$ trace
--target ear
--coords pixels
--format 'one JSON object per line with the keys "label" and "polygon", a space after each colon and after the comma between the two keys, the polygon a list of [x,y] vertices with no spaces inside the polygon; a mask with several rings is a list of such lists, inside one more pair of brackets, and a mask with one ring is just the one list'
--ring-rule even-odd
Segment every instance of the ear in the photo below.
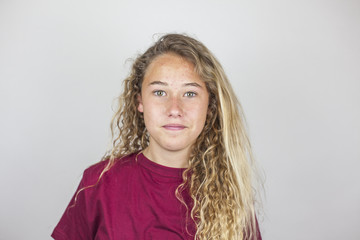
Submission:
{"label": "ear", "polygon": [[138,103],[137,110],[142,113],[143,111],[143,104],[141,94],[138,94],[137,97]]}

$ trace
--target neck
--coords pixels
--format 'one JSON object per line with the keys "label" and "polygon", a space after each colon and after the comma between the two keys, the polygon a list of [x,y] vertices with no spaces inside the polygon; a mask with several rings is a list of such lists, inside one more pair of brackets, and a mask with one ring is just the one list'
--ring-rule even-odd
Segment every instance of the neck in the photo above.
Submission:
{"label": "neck", "polygon": [[170,151],[154,147],[149,145],[143,152],[143,153],[147,158],[156,163],[165,166],[175,168],[187,168],[188,166],[188,161],[190,153],[190,149],[186,149],[179,151]]}

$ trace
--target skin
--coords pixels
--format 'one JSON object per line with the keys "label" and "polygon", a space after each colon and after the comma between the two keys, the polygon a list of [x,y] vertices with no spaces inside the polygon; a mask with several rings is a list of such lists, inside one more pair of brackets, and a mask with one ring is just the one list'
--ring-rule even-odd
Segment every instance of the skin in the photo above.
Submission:
{"label": "skin", "polygon": [[174,54],[165,54],[156,58],[149,66],[143,80],[141,93],[138,97],[139,104],[138,111],[143,113],[145,124],[150,136],[149,146],[143,151],[144,155],[151,160],[159,164],[170,167],[179,168],[187,168],[192,144],[194,143],[204,127],[208,110],[209,96],[205,83],[201,79],[194,71],[193,64]]}

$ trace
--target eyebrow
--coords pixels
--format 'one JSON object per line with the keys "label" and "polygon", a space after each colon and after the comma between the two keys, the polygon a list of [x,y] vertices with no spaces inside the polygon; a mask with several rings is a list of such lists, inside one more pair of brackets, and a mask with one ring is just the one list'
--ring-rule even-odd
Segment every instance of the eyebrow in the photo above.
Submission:
{"label": "eyebrow", "polygon": [[[169,85],[165,82],[159,81],[154,81],[148,84],[150,85],[148,86],[153,85],[158,85],[167,86]],[[185,86],[192,86],[200,88],[202,88],[202,86],[197,83],[193,82],[189,82],[191,83],[186,83],[182,85]]]}

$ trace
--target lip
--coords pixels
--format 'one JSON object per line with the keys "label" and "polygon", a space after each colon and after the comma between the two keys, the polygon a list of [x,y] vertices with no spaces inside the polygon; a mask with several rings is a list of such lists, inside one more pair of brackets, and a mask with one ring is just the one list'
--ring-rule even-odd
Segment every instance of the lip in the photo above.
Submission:
{"label": "lip", "polygon": [[179,124],[167,124],[162,127],[165,128],[167,130],[177,131],[182,130],[186,128],[186,126]]}

